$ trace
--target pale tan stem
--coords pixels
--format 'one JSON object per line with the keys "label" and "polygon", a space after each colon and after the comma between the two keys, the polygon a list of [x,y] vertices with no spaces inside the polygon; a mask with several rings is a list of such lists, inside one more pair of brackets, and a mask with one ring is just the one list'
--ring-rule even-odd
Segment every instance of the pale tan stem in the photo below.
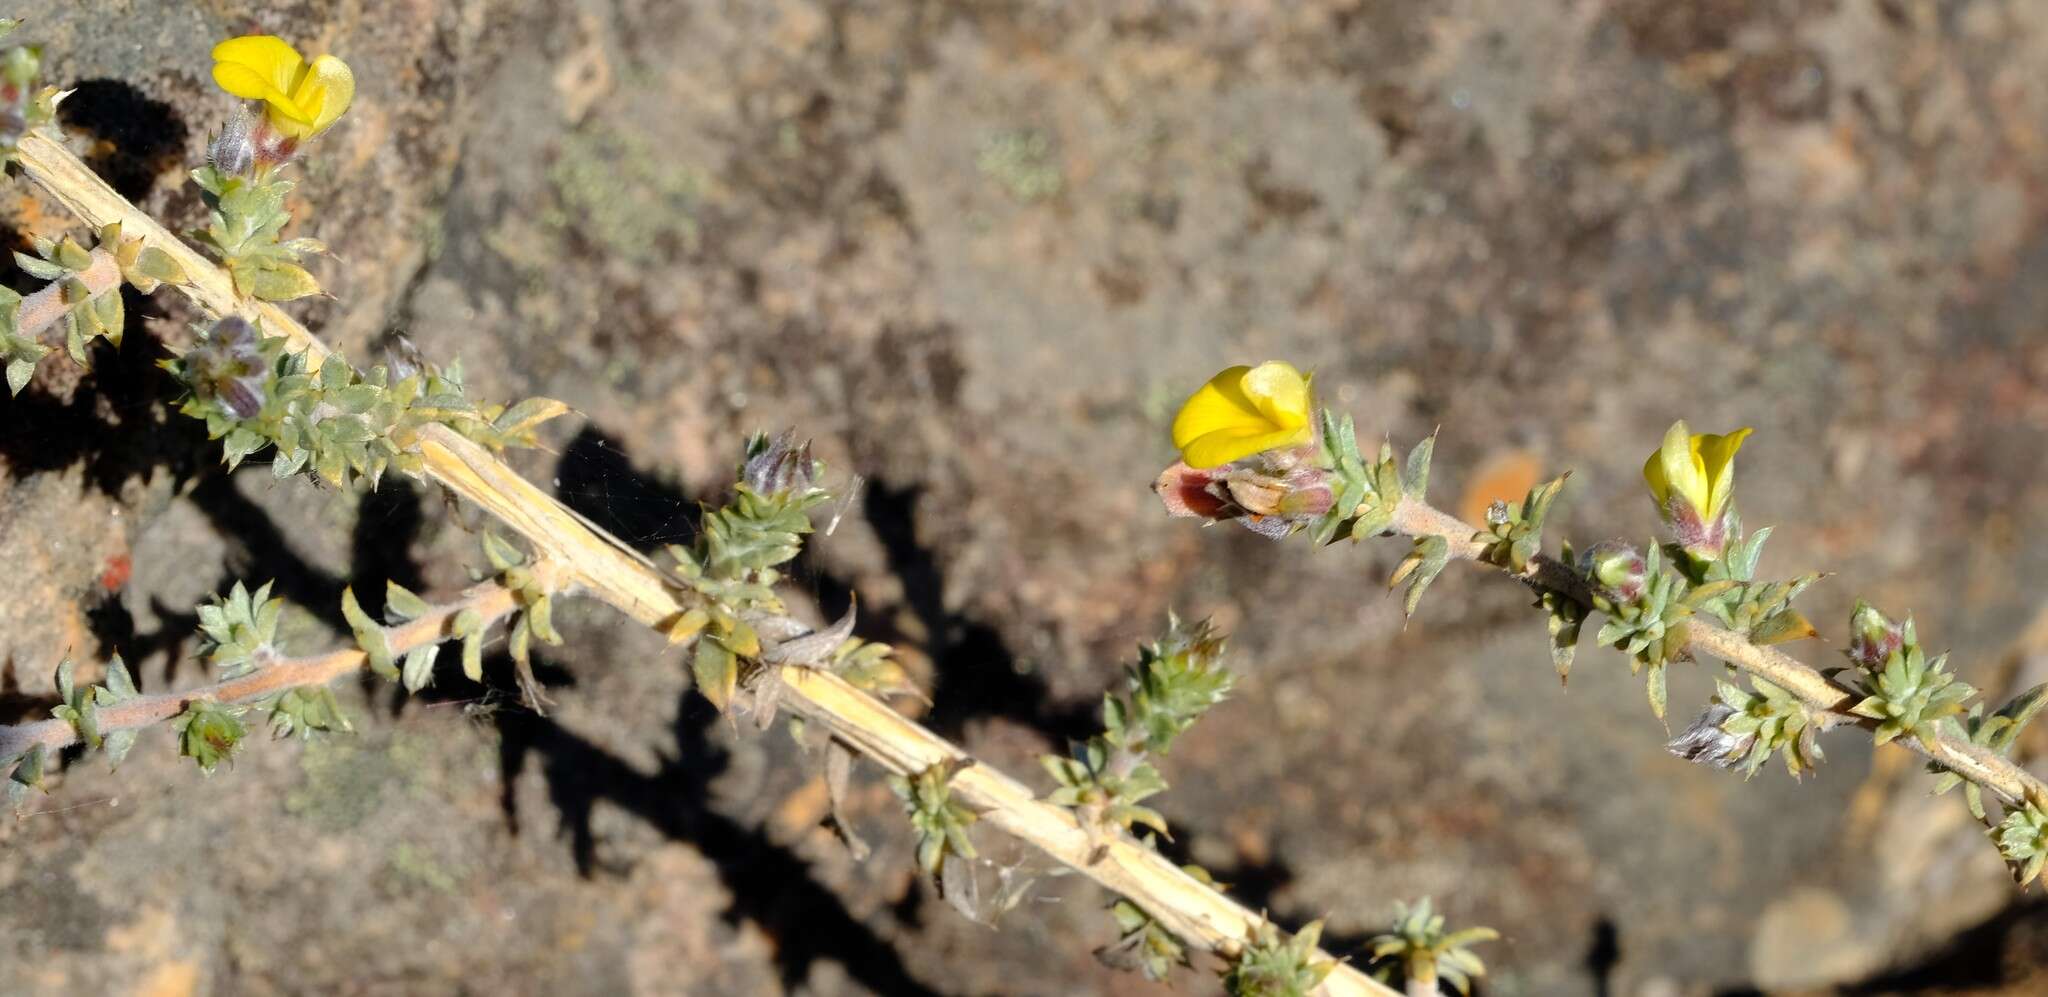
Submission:
{"label": "pale tan stem", "polygon": [[[1265,919],[1182,872],[1173,862],[1120,831],[1086,832],[1068,810],[1038,801],[1028,787],[988,766],[974,764],[951,780],[953,795],[982,814],[983,819],[1136,903],[1190,944],[1231,956]],[[645,625],[660,627],[683,610],[671,585],[650,562],[560,504],[480,446],[441,426],[423,432],[420,449],[428,476],[501,519],[584,589]],[[256,318],[268,335],[287,337],[291,349],[307,351],[315,364],[329,352],[306,329],[274,305],[238,300],[226,274],[113,191],[56,140],[38,132],[22,139],[19,159],[27,175],[93,227],[120,221],[123,233],[169,252],[191,279],[178,289],[211,315],[236,313]],[[913,774],[944,758],[967,758],[967,753],[834,676],[794,666],[779,667],[789,692],[782,702],[898,774]],[[1396,994],[1352,967],[1340,964],[1318,992],[1332,995]]]}
{"label": "pale tan stem", "polygon": [[[16,334],[26,337],[37,336],[60,321],[74,305],[63,300],[64,281],[58,281],[24,297],[17,314]],[[91,252],[92,262],[89,267],[72,275],[85,285],[93,297],[118,289],[122,281],[119,264],[111,253],[104,249],[97,249]]]}
{"label": "pale tan stem", "polygon": [[[1846,712],[1857,700],[1855,694],[1814,668],[1773,647],[1754,644],[1747,637],[1696,618],[1685,623],[1684,637],[1686,649],[1711,655],[1790,692],[1811,709],[1822,727],[1853,725],[1873,730],[1878,722]],[[2014,803],[2031,793],[2048,793],[2048,786],[2009,759],[1957,737],[1942,734],[1926,744],[1911,736],[1895,740]],[[1448,540],[1453,557],[1476,560],[1484,550],[1475,527],[1417,500],[1405,499],[1398,505],[1390,529],[1410,537],[1439,536]],[[1592,607],[1587,584],[1578,572],[1548,556],[1538,555],[1518,577],[1528,582],[1566,593],[1590,611]]]}
{"label": "pale tan stem", "polygon": [[[296,687],[323,685],[359,670],[368,662],[362,650],[351,648],[314,656],[281,659],[247,674],[209,686],[147,696],[97,710],[98,730],[103,734],[142,728],[175,718],[193,702],[205,700],[230,705],[254,702]],[[449,639],[454,616],[466,610],[475,611],[487,625],[519,607],[514,592],[493,582],[467,589],[455,602],[435,608],[417,619],[389,629],[386,633],[394,656]],[[39,745],[51,752],[79,742],[77,732],[67,720],[51,720],[0,728],[0,757],[10,757]]]}

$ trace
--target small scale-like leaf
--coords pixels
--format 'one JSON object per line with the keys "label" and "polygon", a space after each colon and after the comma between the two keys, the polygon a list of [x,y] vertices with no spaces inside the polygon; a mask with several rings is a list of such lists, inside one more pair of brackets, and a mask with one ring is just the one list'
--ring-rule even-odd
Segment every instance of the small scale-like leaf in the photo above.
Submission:
{"label": "small scale-like leaf", "polygon": [[405,622],[419,618],[431,612],[431,606],[421,597],[393,581],[387,581],[385,608],[385,616],[394,622]]}
{"label": "small scale-like leaf", "polygon": [[468,632],[462,639],[462,667],[465,677],[472,682],[481,682],[483,677],[481,660],[482,642],[481,630]]}
{"label": "small scale-like leaf", "polygon": [[1419,501],[1425,496],[1435,440],[1433,434],[1420,442],[1412,449],[1407,457],[1401,478],[1403,496]]}
{"label": "small scale-like leaf", "polygon": [[53,281],[65,276],[68,271],[60,265],[18,251],[13,254],[17,267],[30,276],[40,280]]}
{"label": "small scale-like leaf", "polygon": [[482,540],[483,550],[495,572],[502,573],[513,567],[523,565],[526,561],[525,555],[514,546],[493,532],[485,531]]}
{"label": "small scale-like leaf", "polygon": [[494,420],[493,428],[508,437],[519,437],[529,433],[546,422],[572,411],[566,403],[550,398],[536,397],[526,399],[510,407]]}
{"label": "small scale-like leaf", "polygon": [[5,375],[10,394],[18,395],[31,379],[35,371],[35,362],[17,356],[7,361]]}
{"label": "small scale-like leaf", "polygon": [[189,278],[181,264],[167,252],[151,245],[142,250],[134,268],[139,273],[158,282],[177,285],[181,285],[189,282]]}
{"label": "small scale-like leaf", "polygon": [[306,270],[293,264],[280,262],[272,262],[262,267],[252,270],[243,281],[239,269],[236,274],[238,287],[246,288],[246,296],[273,302],[288,301],[308,296],[320,294],[322,290],[317,280]]}
{"label": "small scale-like leaf", "polygon": [[676,616],[667,626],[668,643],[672,646],[682,643],[696,636],[709,621],[710,617],[705,611],[699,608],[692,608]]}
{"label": "small scale-like leaf", "polygon": [[121,656],[117,652],[108,663],[105,687],[111,694],[113,703],[124,702],[138,697],[139,693],[129,670]]}
{"label": "small scale-like leaf", "polygon": [[738,663],[732,652],[716,639],[707,638],[698,641],[692,664],[692,669],[698,691],[721,712],[728,711],[737,684]]}
{"label": "small scale-like leaf", "polygon": [[550,596],[543,595],[526,608],[526,618],[536,637],[549,645],[558,646],[564,642],[552,623],[552,600]]}
{"label": "small scale-like leaf", "polygon": [[401,672],[402,682],[407,691],[415,693],[431,683],[434,664],[440,649],[438,644],[429,644],[414,649],[405,656]]}
{"label": "small scale-like leaf", "polygon": [[359,646],[363,649],[374,672],[385,678],[400,678],[386,632],[362,608],[354,596],[351,588],[345,588],[342,600],[342,609],[345,620],[351,628]]}
{"label": "small scale-like leaf", "polygon": [[104,734],[102,748],[109,761],[110,770],[118,769],[120,765],[132,748],[137,738],[138,731],[133,730],[123,730]]}
{"label": "small scale-like leaf", "polygon": [[1749,636],[1752,643],[1761,646],[1810,639],[1819,636],[1817,629],[1797,610],[1786,608],[1759,623],[1750,630]]}

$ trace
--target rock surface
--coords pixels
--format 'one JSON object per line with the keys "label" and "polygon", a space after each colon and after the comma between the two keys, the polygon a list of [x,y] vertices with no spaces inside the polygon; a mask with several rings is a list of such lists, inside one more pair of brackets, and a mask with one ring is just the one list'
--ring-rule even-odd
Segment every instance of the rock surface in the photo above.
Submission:
{"label": "rock surface", "polygon": [[[1829,737],[1827,766],[1801,786],[1770,769],[1751,782],[1678,762],[1616,656],[1585,647],[1568,693],[1553,685],[1540,624],[1515,586],[1472,570],[1447,571],[1407,626],[1380,583],[1402,552],[1390,543],[1322,551],[1164,520],[1148,492],[1179,396],[1223,364],[1282,356],[1313,368],[1324,397],[1403,446],[1440,427],[1434,496],[1467,512],[1574,468],[1554,537],[1650,536],[1637,469],[1670,420],[1759,430],[1741,459],[1744,519],[1777,525],[1767,572],[1834,571],[1806,600],[1830,637],[1858,595],[1916,618],[1970,680],[2002,692],[2032,685],[2047,581],[2048,441],[2048,9],[2027,0],[1659,3],[1655,0],[1251,3],[452,2],[23,4],[79,148],[124,192],[180,226],[200,218],[187,170],[228,105],[206,77],[213,40],[260,29],[345,55],[361,81],[355,111],[313,149],[298,196],[336,298],[298,311],[352,357],[375,357],[404,337],[432,358],[461,358],[479,397],[556,396],[583,414],[520,466],[635,544],[682,540],[749,430],[799,426],[837,470],[867,477],[860,501],[806,563],[800,585],[832,611],[859,592],[864,635],[904,645],[934,691],[929,723],[1015,774],[1089,727],[1101,692],[1170,608],[1231,629],[1241,690],[1170,758],[1164,808],[1187,855],[1288,924],[1326,916],[1336,943],[1357,945],[1404,899],[1432,894],[1456,921],[1499,926],[1489,994],[1693,993],[1854,983],[1885,992],[1942,984],[2026,993],[2048,959],[2038,908],[2018,905],[1955,795],[1930,800],[1912,757]],[[454,675],[420,701],[347,682],[357,738],[251,746],[233,770],[203,779],[154,732],[117,775],[88,760],[0,833],[0,992],[1148,993],[1090,957],[1111,931],[1095,891],[1057,879],[993,932],[962,920],[915,880],[893,796],[862,779],[851,807],[876,856],[855,865],[827,832],[816,767],[779,735],[740,736],[691,696],[676,656],[601,606],[575,606],[544,676],[560,705],[544,719]],[[341,585],[452,591],[477,564],[473,517],[403,483],[365,499],[218,469],[200,434],[168,414],[146,335],[85,378],[56,362],[0,414],[0,557],[16,570],[0,614],[7,720],[47,708],[54,661],[122,653],[153,689],[201,683],[190,607],[235,578],[278,578],[303,650],[336,644]],[[21,187],[0,215],[23,240],[67,220]],[[1705,665],[1673,675],[1674,724],[1710,693]],[[177,338],[187,317],[167,296],[138,328]]]}

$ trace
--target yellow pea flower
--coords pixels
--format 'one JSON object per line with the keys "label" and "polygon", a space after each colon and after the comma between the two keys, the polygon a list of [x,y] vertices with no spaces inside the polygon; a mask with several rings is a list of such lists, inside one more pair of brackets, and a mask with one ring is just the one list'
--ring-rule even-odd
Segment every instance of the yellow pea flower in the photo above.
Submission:
{"label": "yellow pea flower", "polygon": [[1187,466],[1198,469],[1211,468],[1266,451],[1305,445],[1313,439],[1310,380],[1287,362],[1273,361],[1255,366],[1234,366],[1216,375],[1184,403],[1172,425],[1173,440]]}
{"label": "yellow pea flower", "polygon": [[333,124],[350,106],[355,88],[352,73],[344,62],[332,55],[320,55],[309,64],[292,45],[273,35],[248,35],[227,40],[213,48],[213,79],[220,88],[237,97],[265,102],[267,121],[280,133],[296,141],[308,140]]}
{"label": "yellow pea flower", "polygon": [[1647,458],[1643,474],[1658,505],[1670,518],[1682,517],[1682,511],[1673,506],[1673,495],[1683,499],[1697,517],[1699,525],[1709,527],[1718,522],[1732,498],[1734,482],[1734,457],[1752,430],[1746,426],[1725,435],[1691,433],[1682,419],[1669,429],[1659,450]]}

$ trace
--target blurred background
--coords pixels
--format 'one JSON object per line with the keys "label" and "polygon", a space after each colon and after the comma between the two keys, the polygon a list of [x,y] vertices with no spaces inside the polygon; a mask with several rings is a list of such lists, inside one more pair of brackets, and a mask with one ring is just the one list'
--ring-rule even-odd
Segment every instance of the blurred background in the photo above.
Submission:
{"label": "blurred background", "polygon": [[[1280,357],[1314,369],[1323,399],[1404,448],[1441,426],[1432,497],[1465,515],[1572,468],[1552,542],[1652,535],[1639,465],[1675,417],[1705,432],[1754,425],[1739,484],[1745,522],[1777,526],[1765,573],[1834,572],[1801,601],[1826,638],[1795,650],[1831,664],[1857,596],[1904,614],[1996,703],[2048,674],[2048,59],[2048,8],[2028,0],[1391,0],[1039,2],[169,2],[19,3],[78,148],[119,189],[179,228],[204,216],[186,176],[231,104],[207,77],[215,40],[262,31],[347,58],[360,82],[355,109],[306,156],[297,228],[334,248],[316,270],[336,298],[295,309],[333,345],[366,362],[407,340],[434,360],[461,359],[475,397],[557,396],[580,410],[517,465],[593,520],[646,547],[689,539],[699,502],[720,500],[745,432],[795,427],[864,488],[796,573],[800,612],[835,614],[858,592],[862,635],[899,644],[935,699],[924,722],[1016,775],[1094,726],[1100,695],[1171,609],[1230,629],[1240,691],[1185,738],[1164,767],[1179,852],[1288,925],[1326,917],[1332,947],[1354,953],[1403,900],[1432,895],[1454,922],[1498,926],[1486,994],[2033,993],[2048,985],[2048,910],[2015,891],[1957,795],[1931,798],[1917,757],[1837,733],[1803,785],[1772,765],[1752,780],[1675,760],[1621,656],[1587,646],[1560,690],[1523,590],[1480,570],[1448,570],[1407,625],[1383,587],[1398,543],[1318,550],[1165,519],[1150,493],[1178,401],[1219,367]],[[204,779],[153,731],[117,775],[89,761],[0,831],[0,990],[8,993],[1133,994],[1212,991],[1192,972],[1172,991],[1099,967],[1090,950],[1114,939],[1099,891],[1052,879],[993,931],[960,918],[916,879],[896,800],[864,769],[851,811],[877,855],[855,864],[831,836],[817,767],[778,732],[743,736],[691,694],[678,655],[600,604],[557,611],[569,643],[543,660],[556,707],[544,718],[519,707],[502,660],[479,687],[447,669],[429,696],[346,682],[356,737],[248,747],[233,769]],[[125,656],[148,689],[202,684],[192,607],[237,579],[277,579],[295,649],[339,644],[341,586],[453,592],[477,566],[477,514],[404,480],[362,498],[221,468],[153,362],[192,316],[169,294],[130,301],[130,336],[87,377],[56,361],[0,412],[0,720],[44,715],[58,658]],[[12,245],[72,223],[22,182],[0,197]],[[1712,666],[1673,668],[1673,726],[1705,703]]]}

